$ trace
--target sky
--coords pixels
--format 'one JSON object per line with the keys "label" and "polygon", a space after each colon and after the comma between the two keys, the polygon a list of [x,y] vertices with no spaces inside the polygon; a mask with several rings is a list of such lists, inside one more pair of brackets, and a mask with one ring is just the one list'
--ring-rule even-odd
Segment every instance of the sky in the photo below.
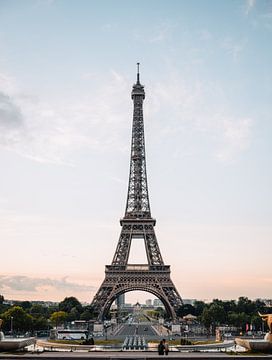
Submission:
{"label": "sky", "polygon": [[[152,215],[157,221],[155,230],[164,261],[171,266],[171,277],[183,299],[236,299],[242,295],[253,298],[272,298],[271,254],[272,250],[272,140],[272,0],[199,1],[127,0],[0,0],[0,293],[7,299],[60,301],[67,296],[75,296],[81,301],[90,302],[104,278],[105,265],[111,263],[121,230],[119,220],[124,216],[128,178],[133,104],[130,97],[132,86],[136,79],[136,63],[140,62],[141,81],[145,86],[146,97],[144,107],[148,183]],[[127,299],[132,301],[153,297],[148,294],[129,293]],[[132,259],[143,255],[137,245]]]}

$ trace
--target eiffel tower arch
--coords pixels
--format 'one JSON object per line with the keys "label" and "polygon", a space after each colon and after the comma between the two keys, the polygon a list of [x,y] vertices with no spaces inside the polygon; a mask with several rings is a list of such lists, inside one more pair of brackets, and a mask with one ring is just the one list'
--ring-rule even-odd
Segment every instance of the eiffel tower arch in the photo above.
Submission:
{"label": "eiffel tower arch", "polygon": [[[176,320],[176,311],[182,304],[182,300],[170,277],[170,265],[165,265],[158,244],[154,228],[156,224],[156,220],[151,216],[147,182],[144,132],[143,109],[143,102],[145,98],[144,86],[140,83],[139,62],[137,65],[137,82],[133,86],[131,96],[134,103],[131,147],[130,168],[126,208],[124,217],[120,220],[121,232],[117,246],[111,265],[106,265],[105,274],[105,278],[93,299],[91,306],[98,315],[98,320],[103,320],[113,302],[119,295],[132,291],[139,290],[151,293],[161,300],[169,317],[174,321]],[[128,262],[132,241],[137,241],[137,239],[143,239],[147,258],[147,264],[129,264]]]}

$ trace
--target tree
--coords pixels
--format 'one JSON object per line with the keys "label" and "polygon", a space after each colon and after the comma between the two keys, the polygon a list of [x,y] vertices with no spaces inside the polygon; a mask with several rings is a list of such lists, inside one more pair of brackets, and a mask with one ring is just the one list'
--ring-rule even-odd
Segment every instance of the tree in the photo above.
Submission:
{"label": "tree", "polygon": [[184,304],[180,306],[177,311],[177,316],[182,317],[189,314],[195,315],[195,307],[193,305],[189,304]]}
{"label": "tree", "polygon": [[47,318],[49,317],[49,309],[45,306],[38,304],[33,304],[29,311],[30,313],[33,317],[38,317],[43,316]]}
{"label": "tree", "polygon": [[200,316],[202,314],[205,307],[205,303],[202,301],[195,301],[194,304],[195,312],[195,316]]}
{"label": "tree", "polygon": [[31,315],[27,314],[25,310],[22,307],[18,306],[13,306],[1,315],[4,321],[4,328],[7,332],[7,330],[11,330],[11,325],[12,323],[13,330],[15,333],[19,333],[27,331],[32,330],[33,318]]}
{"label": "tree", "polygon": [[257,331],[258,330],[262,330],[263,326],[263,322],[260,316],[258,315],[253,315],[251,318],[251,324],[253,325],[253,329]]}
{"label": "tree", "polygon": [[224,307],[215,302],[216,303],[211,303],[210,305],[205,307],[202,314],[201,319],[202,322],[208,331],[212,325],[212,330],[213,334],[216,326],[223,323],[225,319],[226,315],[224,309]]}
{"label": "tree", "polygon": [[47,330],[48,326],[48,321],[45,317],[41,316],[33,318],[33,330]]}
{"label": "tree", "polygon": [[237,311],[238,313],[253,314],[255,311],[255,304],[250,300],[246,297],[239,297],[237,305]]}
{"label": "tree", "polygon": [[237,306],[234,300],[230,300],[228,301],[224,301],[223,304],[224,309],[226,314],[230,313],[231,312],[235,312],[237,308]]}
{"label": "tree", "polygon": [[29,310],[32,306],[31,302],[29,301],[23,301],[21,302],[16,302],[16,306],[17,305],[23,308],[24,310],[29,311]]}
{"label": "tree", "polygon": [[86,309],[81,313],[80,318],[80,320],[83,320],[88,321],[93,318],[93,312],[91,310],[87,309]]}
{"label": "tree", "polygon": [[74,307],[74,309],[73,307],[69,313],[68,313],[67,317],[67,321],[71,321],[70,322],[75,320],[79,320],[80,318],[80,314],[76,307]]}
{"label": "tree", "polygon": [[0,295],[0,304],[2,305],[4,301],[4,296],[2,295]]}
{"label": "tree", "polygon": [[56,312],[55,312],[51,315],[50,320],[53,324],[57,327],[62,324],[66,321],[68,315],[67,312],[62,311],[58,311]]}
{"label": "tree", "polygon": [[243,312],[241,313],[233,312],[228,315],[228,318],[231,325],[235,326],[240,329],[245,330],[247,322],[249,324],[251,319],[250,316]]}
{"label": "tree", "polygon": [[79,313],[83,312],[82,311],[82,306],[80,302],[79,302],[77,298],[73,297],[66,297],[63,301],[59,303],[59,309],[60,311],[64,311],[68,313],[74,308],[76,308]]}

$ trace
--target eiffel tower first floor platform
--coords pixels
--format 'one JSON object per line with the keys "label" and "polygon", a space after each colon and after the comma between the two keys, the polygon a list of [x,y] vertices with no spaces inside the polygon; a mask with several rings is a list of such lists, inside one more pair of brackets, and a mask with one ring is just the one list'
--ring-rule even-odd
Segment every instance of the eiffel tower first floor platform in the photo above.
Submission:
{"label": "eiffel tower first floor platform", "polygon": [[169,317],[174,321],[176,320],[176,310],[182,305],[182,301],[170,277],[170,265],[128,265],[106,265],[105,278],[94,298],[91,305],[95,313],[98,313],[98,320],[103,320],[105,316],[108,312],[113,301],[120,295],[127,292],[140,290],[151,293],[161,300]]}

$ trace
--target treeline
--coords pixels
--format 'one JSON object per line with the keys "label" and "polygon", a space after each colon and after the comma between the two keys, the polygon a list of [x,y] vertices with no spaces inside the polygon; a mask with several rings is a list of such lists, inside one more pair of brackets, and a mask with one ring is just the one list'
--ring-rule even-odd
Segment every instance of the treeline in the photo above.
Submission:
{"label": "treeline", "polygon": [[[98,314],[94,314],[90,306],[84,306],[74,297],[67,297],[57,305],[49,306],[32,303],[28,301],[16,302],[12,306],[4,303],[4,297],[0,294],[0,316],[3,320],[2,330],[7,334],[11,332],[15,334],[45,330],[76,320],[87,320],[95,319]],[[203,325],[209,330],[221,325],[233,326],[244,331],[251,329],[256,330],[262,330],[264,325],[257,312],[264,313],[270,313],[272,308],[266,307],[265,303],[259,300],[253,301],[245,297],[241,297],[236,301],[232,300],[228,301],[224,301],[216,299],[208,304],[201,301],[196,301],[193,305],[185,304],[180,307],[177,314],[180,319],[189,314],[196,316],[199,323]],[[166,317],[165,309],[158,308],[150,313],[146,314],[152,318]]]}
{"label": "treeline", "polygon": [[35,333],[35,331],[48,330],[54,326],[56,326],[76,320],[90,320],[95,316],[89,306],[84,306],[74,297],[68,297],[66,298],[56,306],[48,306],[40,304],[36,304],[29,301],[16,302],[12,305],[5,304],[4,297],[0,294],[0,317],[3,321],[2,330],[7,334],[11,332],[14,334],[19,334],[27,332]]}
{"label": "treeline", "polygon": [[201,301],[195,301],[194,305],[185,304],[178,309],[178,316],[181,317],[190,314],[197,316],[197,320],[207,328],[207,329],[214,328],[221,325],[233,326],[240,329],[244,332],[250,329],[257,331],[262,329],[264,325],[258,313],[267,313],[271,312],[271,308],[267,307],[264,302],[259,300],[253,301],[245,297],[240,297],[237,302],[234,300],[224,301],[217,299],[213,300],[211,303],[207,304]]}

